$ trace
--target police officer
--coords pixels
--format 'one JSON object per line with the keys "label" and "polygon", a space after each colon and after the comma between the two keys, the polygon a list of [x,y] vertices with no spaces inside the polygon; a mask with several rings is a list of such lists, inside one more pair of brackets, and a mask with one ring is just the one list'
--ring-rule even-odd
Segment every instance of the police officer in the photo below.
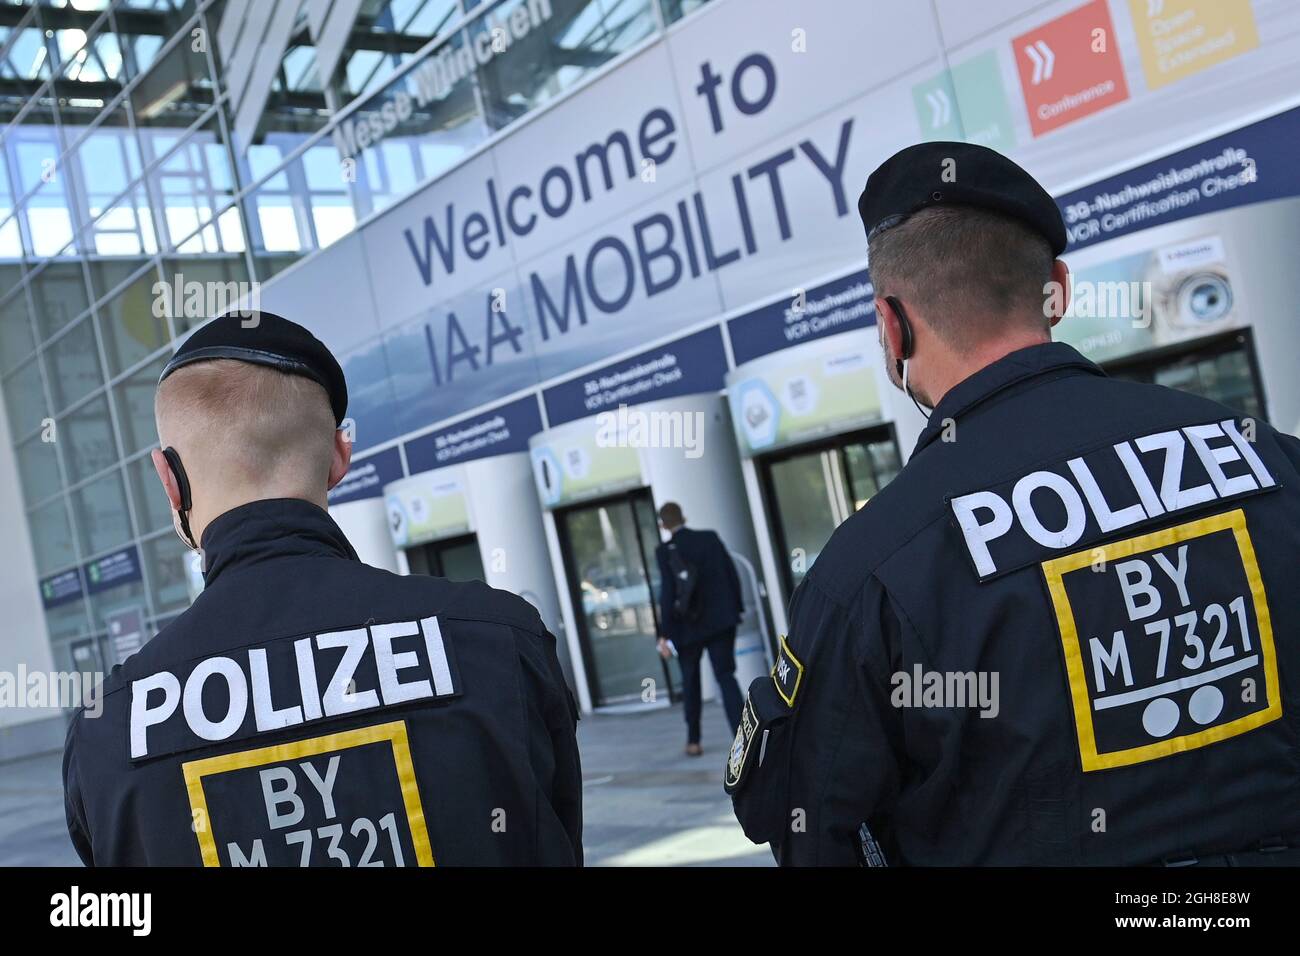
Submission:
{"label": "police officer", "polygon": [[480,583],[395,575],[363,564],[326,509],[326,492],[347,473],[352,445],[342,428],[348,394],[341,368],[325,346],[303,327],[267,312],[219,317],[192,335],[167,363],[160,380],[155,409],[163,449],[152,454],[182,539],[201,554],[206,588],[192,605],[105,680],[98,707],[78,713],[68,730],[63,769],[69,834],[87,865],[303,866],[308,865],[581,864],[581,785],[573,703],[556,658],[555,641],[528,602]]}
{"label": "police officer", "polygon": [[1111,379],[1069,346],[1050,340],[1067,304],[1066,235],[1056,203],[1026,172],[991,149],[959,143],[928,143],[901,150],[872,173],[858,206],[867,231],[879,329],[888,375],[930,414],[906,468],[836,531],[790,603],[790,628],[770,677],[754,681],[725,773],[736,813],[751,840],[769,843],[782,865],[1295,863],[1300,855],[1300,640],[1300,441],[1210,400],[1170,389]]}

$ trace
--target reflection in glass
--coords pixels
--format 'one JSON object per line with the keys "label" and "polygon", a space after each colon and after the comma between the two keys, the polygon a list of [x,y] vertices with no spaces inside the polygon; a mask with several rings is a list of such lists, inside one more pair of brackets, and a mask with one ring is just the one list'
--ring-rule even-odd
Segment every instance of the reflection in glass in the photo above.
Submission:
{"label": "reflection in glass", "polygon": [[170,334],[165,316],[159,317],[155,308],[155,285],[158,281],[158,274],[152,267],[138,273],[110,299],[96,308],[99,331],[107,360],[109,377],[114,377],[161,348],[169,341]]}
{"label": "reflection in glass", "polygon": [[27,17],[21,27],[0,27],[0,48],[4,53],[0,60],[0,79],[11,80],[36,80],[49,76],[49,63],[42,30],[34,24],[34,17]]}
{"label": "reflection in glass", "polygon": [[175,251],[191,255],[243,252],[247,245],[244,223],[240,208],[236,204],[223,210],[211,221],[192,234],[176,243]]}
{"label": "reflection in glass", "polygon": [[112,388],[117,409],[119,427],[124,454],[128,455],[157,443],[156,427],[154,415],[154,398],[160,376],[170,354],[146,365]]}
{"label": "reflection in glass", "polygon": [[39,92],[30,98],[31,107],[17,124],[5,130],[3,144],[15,185],[15,199],[20,199],[44,183],[59,178],[57,161],[63,150],[63,144],[55,124],[52,85],[47,83]]}
{"label": "reflection in glass", "polygon": [[[9,218],[0,222],[0,259],[15,259],[20,257],[23,251],[22,240],[17,216],[9,216]],[[0,216],[7,214],[9,210],[0,208]]]}
{"label": "reflection in glass", "polygon": [[1198,359],[1189,363],[1158,369],[1153,376],[1153,381],[1157,384],[1175,388],[1218,401],[1248,418],[1261,418],[1262,411],[1248,357],[1243,349]]}
{"label": "reflection in glass", "polygon": [[[232,109],[231,135],[237,149],[266,141],[268,137],[279,134],[295,134],[299,139],[321,130],[328,123],[331,111],[317,70],[316,51],[308,10],[299,8],[278,67],[270,76],[260,74],[256,65],[249,67],[240,77],[242,58],[238,43],[226,65],[224,80],[237,107]],[[276,50],[263,45],[258,52],[259,57],[275,55]],[[329,12],[331,19],[347,10],[347,4]],[[282,10],[276,10],[271,19],[274,24]],[[331,22],[326,29],[331,32],[338,24]],[[254,17],[249,15],[245,21],[244,30]]]}
{"label": "reflection in glass", "polygon": [[1248,418],[1263,418],[1263,403],[1252,365],[1253,346],[1246,333],[1229,333],[1178,354],[1120,363],[1107,367],[1108,374],[1122,379],[1153,383],[1193,393],[1221,403]]}
{"label": "reflection in glass", "polygon": [[86,248],[101,255],[122,256],[152,255],[158,251],[151,211],[145,190],[142,185],[136,184],[106,212],[87,228],[84,243]]}
{"label": "reflection in glass", "polygon": [[[188,258],[170,257],[163,260],[163,282],[171,297],[164,305],[173,322],[174,332],[178,336],[209,319],[228,311],[253,291],[244,255],[221,255]],[[179,289],[179,308],[175,298]]]}
{"label": "reflection in glass", "polygon": [[[21,247],[16,228],[16,220],[11,217],[14,211],[14,197],[9,174],[9,165],[6,152],[0,147],[0,223],[4,223],[0,228],[0,258],[18,258],[21,254]],[[3,288],[12,288],[8,283]],[[0,118],[0,124],[4,119]]]}
{"label": "reflection in glass", "polygon": [[59,440],[63,452],[68,480],[74,484],[112,466],[119,457],[113,436],[107,398],[103,393],[58,420]]}
{"label": "reflection in glass", "polygon": [[892,441],[854,442],[844,446],[845,463],[852,509],[858,510],[896,475],[901,468],[896,447]]}
{"label": "reflection in glass", "polygon": [[[154,63],[131,91],[129,95],[137,125],[142,127],[158,125],[171,126],[188,126],[199,119],[215,102],[215,87],[209,72],[205,53],[194,49],[195,43],[190,35],[182,35],[174,45]],[[129,47],[132,40],[129,36],[124,39]]]}
{"label": "reflection in glass", "polygon": [[[342,168],[329,138],[325,138],[291,161],[244,200],[250,237],[255,254],[290,254],[297,257],[328,244],[351,229],[355,221]],[[254,176],[260,175],[274,167],[302,138],[277,133],[266,143],[249,149],[248,160]]]}
{"label": "reflection in glass", "polygon": [[814,562],[840,521],[839,506],[836,499],[836,476],[832,473],[833,464],[825,452],[816,451],[775,462],[770,466],[771,483],[787,554],[782,556],[792,570],[793,584],[797,586]]}
{"label": "reflection in glass", "polygon": [[450,539],[438,541],[408,549],[406,553],[410,573],[442,577],[455,581],[487,581],[476,536],[471,534]]}
{"label": "reflection in glass", "polygon": [[[332,133],[336,151],[335,160],[354,164],[357,216],[365,217],[413,191],[415,186],[443,172],[483,141],[488,135],[475,92],[473,71],[456,71],[449,68],[463,47],[463,34],[456,34],[411,72],[393,82],[344,119]],[[386,105],[395,118],[393,127],[376,136],[371,116],[381,119]]]}
{"label": "reflection in glass", "polygon": [[441,33],[458,14],[456,0],[364,0],[334,76],[333,84],[341,107],[359,96],[369,95],[379,89],[387,78],[425,44]]}
{"label": "reflection in glass", "polygon": [[[218,210],[227,209],[233,202],[236,187],[228,153],[218,138],[216,115],[203,127],[190,132],[145,130],[146,153],[161,157],[170,149],[176,147],[149,175],[151,194],[155,202],[159,204],[165,245],[175,246],[193,235],[200,226],[209,223]],[[218,247],[243,249],[242,234],[237,246],[225,246],[217,229]]]}
{"label": "reflection in glass", "polygon": [[61,254],[74,235],[76,222],[70,202],[66,182],[68,178],[60,164],[64,143],[55,125],[52,85],[47,83],[30,101],[31,106],[17,125],[6,130],[0,147],[4,151],[6,164],[13,181],[13,199],[28,228],[28,251],[37,256],[47,257]]}
{"label": "reflection in glass", "polygon": [[121,473],[116,469],[103,477],[73,491],[69,495],[82,553],[86,555],[102,552],[126,543],[132,536]]}
{"label": "reflection in glass", "polygon": [[93,323],[84,317],[74,327],[46,349],[44,359],[53,404],[56,411],[67,408],[103,384],[104,380],[99,360],[98,347]]}
{"label": "reflection in glass", "polygon": [[[487,120],[493,129],[501,129],[569,88],[581,78],[651,34],[657,26],[650,0],[519,0],[504,0],[491,8],[491,15],[479,18],[466,31],[479,63],[477,68]],[[496,54],[487,58],[481,50],[496,49]],[[543,16],[549,7],[550,17]]]}
{"label": "reflection in glass", "polygon": [[150,262],[149,258],[140,257],[135,259],[121,258],[107,259],[101,258],[87,259],[86,264],[91,286],[92,296],[95,301],[99,301],[109,294],[117,291],[122,284],[134,276]]}
{"label": "reflection in glass", "polygon": [[125,469],[129,487],[141,533],[145,534],[164,528],[170,528],[172,523],[170,508],[164,490],[159,482],[150,456],[146,454],[127,463]]}
{"label": "reflection in glass", "polygon": [[878,430],[868,438],[843,435],[831,446],[773,456],[766,464],[773,509],[773,518],[778,545],[784,548],[784,566],[790,570],[785,582],[792,591],[811,568],[835,529],[895,477],[901,468],[896,444],[886,430]]}
{"label": "reflection in glass", "polygon": [[52,641],[63,641],[90,633],[85,598],[81,598],[45,611],[47,625]]}
{"label": "reflection in glass", "polygon": [[115,586],[105,591],[89,595],[90,615],[93,628],[101,632],[106,626],[107,617],[115,612],[135,608],[145,608],[143,581],[137,580]]}
{"label": "reflection in glass", "polygon": [[47,340],[70,321],[88,310],[90,304],[81,262],[51,262],[29,279],[29,285],[39,333],[42,340]]}
{"label": "reflection in glass", "polygon": [[43,420],[47,415],[46,403],[44,398],[40,367],[37,359],[33,358],[6,376],[3,381],[4,402],[8,418],[11,435],[15,438],[28,435],[40,428]]}
{"label": "reflection in glass", "polygon": [[[133,77],[147,71],[157,60],[165,41],[177,33],[184,26],[194,27],[199,24],[187,24],[195,9],[195,0],[126,0],[115,7],[114,18],[128,74]],[[182,45],[191,46],[192,35],[181,39]]]}
{"label": "reflection in glass", "polygon": [[680,19],[704,6],[710,0],[659,0],[662,7],[665,23],[672,23]]}
{"label": "reflection in glass", "polygon": [[74,233],[74,220],[71,207],[64,189],[62,176],[44,183],[21,204],[21,214],[25,217],[29,232],[31,255],[40,258],[75,255],[77,250],[72,244]]}
{"label": "reflection in glass", "polygon": [[34,351],[36,343],[27,301],[26,290],[20,287],[21,269],[16,266],[0,266],[0,290],[7,290],[8,294],[0,303],[0,370],[8,370]]}
{"label": "reflection in glass", "polygon": [[653,541],[658,539],[653,515],[635,511],[630,499],[571,509],[558,517],[568,546],[582,614],[583,634],[591,660],[598,705],[639,700],[644,679],[662,677],[663,669],[655,649],[657,626],[653,604],[657,590],[657,563],[647,559],[639,536]]}
{"label": "reflection in glass", "polygon": [[56,442],[46,441],[46,435],[39,431],[16,447],[16,459],[25,502],[29,505],[49,498],[62,488],[56,452]]}
{"label": "reflection in glass", "polygon": [[74,564],[77,559],[73,541],[71,525],[68,515],[66,498],[61,496],[28,513],[28,520],[38,573],[46,575]]}
{"label": "reflection in glass", "polygon": [[143,558],[150,585],[150,591],[155,612],[160,613],[185,608],[190,602],[186,562],[193,560],[192,552],[183,545],[175,534],[169,533],[142,543]]}
{"label": "reflection in glass", "polygon": [[97,217],[115,201],[142,172],[143,165],[137,138],[130,128],[125,106],[119,106],[88,134],[75,125],[75,117],[68,116],[67,107],[61,107],[61,120],[65,137],[70,142],[82,135],[81,141],[72,147],[70,155],[64,159],[64,165],[74,174],[84,208],[82,217],[88,221]]}
{"label": "reflection in glass", "polygon": [[304,178],[311,201],[311,219],[316,241],[319,247],[325,247],[352,230],[357,222],[337,154],[330,142],[326,139],[321,144],[306,151],[301,158]]}
{"label": "reflection in glass", "polygon": [[[55,30],[55,41],[61,65],[60,77],[73,81],[85,88],[81,95],[97,95],[106,99],[120,91],[125,78],[122,50],[117,36],[108,17],[100,16],[88,33],[82,28],[74,26]],[[76,4],[57,13],[50,11],[45,14],[46,25],[51,26],[50,20],[61,21],[70,14],[79,17],[83,25],[93,20],[93,14],[86,12],[95,7],[102,8],[108,5],[103,0],[93,3],[79,0]]]}

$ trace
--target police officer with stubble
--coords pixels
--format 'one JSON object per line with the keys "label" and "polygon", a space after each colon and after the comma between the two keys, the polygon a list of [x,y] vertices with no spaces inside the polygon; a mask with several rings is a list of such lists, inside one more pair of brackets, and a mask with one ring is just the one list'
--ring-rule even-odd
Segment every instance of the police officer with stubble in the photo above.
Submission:
{"label": "police officer with stubble", "polygon": [[1023,169],[990,149],[935,141],[901,150],[871,174],[858,205],[867,234],[881,345],[888,376],[929,418],[902,473],[837,530],[791,601],[790,624],[771,675],[752,683],[724,780],[745,833],[787,865],[1276,864],[1300,862],[1300,602],[1300,441],[1208,399],[1157,386],[1114,380],[1070,346],[1050,340],[1069,299],[1065,228],[1056,203]]}

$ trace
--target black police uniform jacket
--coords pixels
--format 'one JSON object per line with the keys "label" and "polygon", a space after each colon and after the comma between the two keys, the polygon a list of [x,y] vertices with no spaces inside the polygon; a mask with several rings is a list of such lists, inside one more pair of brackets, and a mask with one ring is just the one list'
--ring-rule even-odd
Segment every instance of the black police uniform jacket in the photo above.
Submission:
{"label": "black police uniform jacket", "polygon": [[[673,532],[670,542],[658,545],[655,552],[661,580],[660,601],[662,629],[666,637],[679,647],[688,647],[725,634],[736,627],[742,615],[743,605],[739,580],[733,561],[720,537],[713,530],[698,530],[682,527]],[[671,549],[675,549],[684,561],[696,570],[695,601],[697,605],[697,617],[686,618],[675,610],[677,582],[669,555]]]}
{"label": "black police uniform jacket", "polygon": [[790,628],[770,677],[754,681],[725,773],[737,816],[751,840],[769,843],[782,864],[1155,864],[1244,852],[1256,863],[1287,856],[1267,852],[1300,840],[1300,441],[1201,397],[1150,385],[1111,380],[1067,345],[1050,343],[1013,352],[958,384],[940,401],[903,472],[838,529],[791,601]]}
{"label": "black police uniform jacket", "polygon": [[305,501],[280,499],[249,503],[217,517],[203,533],[206,587],[193,605],[105,679],[101,699],[77,714],[68,731],[63,768],[68,829],[81,859],[92,865],[581,865],[581,785],[573,703],[556,657],[555,641],[528,602],[483,584],[394,574],[362,564],[327,512]]}

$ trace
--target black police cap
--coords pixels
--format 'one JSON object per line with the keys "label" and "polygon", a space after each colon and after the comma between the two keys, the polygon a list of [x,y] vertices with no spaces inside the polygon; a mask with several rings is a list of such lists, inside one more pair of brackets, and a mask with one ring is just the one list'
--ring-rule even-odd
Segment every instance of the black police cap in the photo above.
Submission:
{"label": "black police cap", "polygon": [[1068,246],[1065,227],[1058,205],[1034,178],[1010,159],[987,147],[966,143],[938,141],[912,145],[892,155],[871,174],[857,204],[868,237],[879,224],[897,222],[922,209],[939,205],[969,205],[992,210],[1023,222],[1048,240],[1056,257]]}
{"label": "black police cap", "polygon": [[275,314],[263,311],[240,311],[218,317],[192,334],[166,364],[159,379],[159,384],[176,370],[192,363],[210,360],[226,359],[268,366],[289,374],[300,375],[315,381],[326,390],[337,425],[345,418],[348,399],[346,382],[340,365],[325,345],[303,326]]}

